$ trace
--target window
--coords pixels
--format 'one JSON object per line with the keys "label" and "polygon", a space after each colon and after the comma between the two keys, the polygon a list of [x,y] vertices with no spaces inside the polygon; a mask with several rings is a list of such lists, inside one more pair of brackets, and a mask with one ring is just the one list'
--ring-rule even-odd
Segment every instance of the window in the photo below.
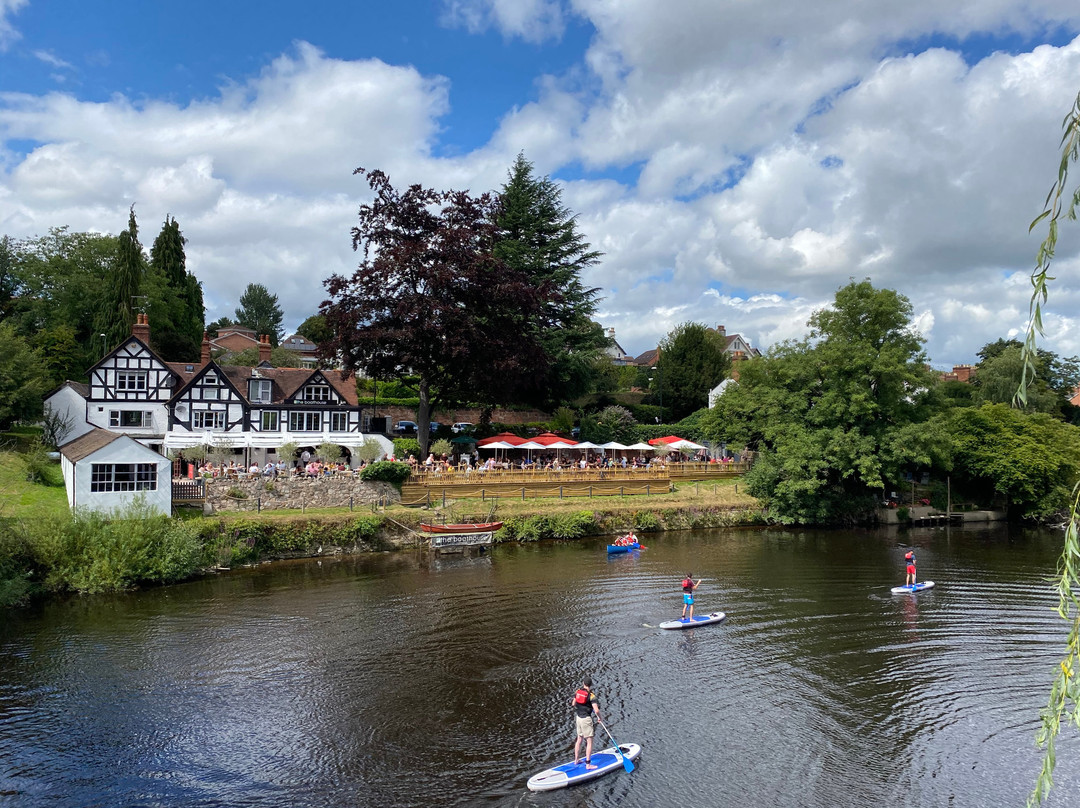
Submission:
{"label": "window", "polygon": [[204,400],[217,400],[219,397],[219,389],[216,387],[208,387],[204,386],[202,389],[202,393],[201,398]]}
{"label": "window", "polygon": [[109,416],[109,427],[129,428],[148,427],[152,426],[152,413],[148,411],[130,411],[123,410],[119,411],[110,411]]}
{"label": "window", "polygon": [[342,412],[333,412],[331,415],[331,431],[343,432],[348,431],[349,423],[348,413]]}
{"label": "window", "polygon": [[225,412],[203,411],[194,411],[192,418],[192,425],[193,429],[223,430],[225,426]]}
{"label": "window", "polygon": [[147,374],[143,372],[118,371],[116,375],[116,388],[119,391],[132,392],[145,392],[147,389]]}
{"label": "window", "polygon": [[261,431],[277,431],[279,428],[279,413],[276,411],[263,411],[261,414]]}
{"label": "window", "polygon": [[254,379],[249,382],[249,398],[252,403],[269,403],[271,400],[271,380],[265,379]]}
{"label": "window", "polygon": [[152,491],[157,489],[157,465],[152,463],[128,464],[116,464],[95,463],[91,465],[91,493],[115,492]]}
{"label": "window", "polygon": [[325,402],[330,400],[330,389],[329,385],[310,385],[304,388],[303,397],[303,401],[316,401]]}
{"label": "window", "polygon": [[289,418],[289,427],[290,431],[317,431],[321,430],[321,413],[317,412],[291,412]]}

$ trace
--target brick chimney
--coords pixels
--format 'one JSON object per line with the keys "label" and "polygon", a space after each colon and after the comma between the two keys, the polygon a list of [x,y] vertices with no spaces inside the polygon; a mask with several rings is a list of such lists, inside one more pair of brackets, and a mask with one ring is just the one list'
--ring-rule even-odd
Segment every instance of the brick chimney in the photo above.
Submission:
{"label": "brick chimney", "polygon": [[717,331],[721,337],[726,337],[726,325],[721,324],[716,327]]}
{"label": "brick chimney", "polygon": [[[730,374],[730,378],[735,382],[739,382],[739,364],[746,359],[746,357],[743,351],[735,351],[732,355],[732,365]],[[723,329],[722,325],[719,329]]]}
{"label": "brick chimney", "polygon": [[201,347],[200,363],[203,365],[209,364],[211,357],[211,346],[210,339],[207,332],[204,331]]}
{"label": "brick chimney", "polygon": [[261,363],[270,361],[271,348],[270,337],[269,335],[259,335],[258,356],[258,362]]}
{"label": "brick chimney", "polygon": [[149,345],[150,339],[150,331],[147,314],[137,313],[135,322],[132,327],[132,335],[140,340],[145,344]]}

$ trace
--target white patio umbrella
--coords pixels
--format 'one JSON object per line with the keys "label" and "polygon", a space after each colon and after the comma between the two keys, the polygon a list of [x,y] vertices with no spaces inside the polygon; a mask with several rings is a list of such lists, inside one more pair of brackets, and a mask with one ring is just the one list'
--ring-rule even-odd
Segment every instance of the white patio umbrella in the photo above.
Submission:
{"label": "white patio umbrella", "polygon": [[531,451],[543,449],[548,447],[534,441],[526,441],[526,442],[518,445],[514,448],[527,450],[529,458],[531,462]]}
{"label": "white patio umbrella", "polygon": [[626,447],[624,447],[630,450],[655,451],[657,448],[649,444],[642,442],[640,442]]}
{"label": "white patio umbrella", "polygon": [[706,447],[686,439],[683,439],[666,445],[671,448],[681,450],[685,449],[692,450],[698,450],[703,449]]}
{"label": "white patio umbrella", "polygon": [[477,447],[481,450],[491,449],[496,450],[496,459],[498,456],[498,450],[502,449],[503,450],[518,448],[517,446],[503,441],[496,441]]}
{"label": "white patio umbrella", "polygon": [[615,441],[611,441],[604,444],[601,444],[599,448],[606,450],[615,450],[617,451],[624,450],[632,448]]}

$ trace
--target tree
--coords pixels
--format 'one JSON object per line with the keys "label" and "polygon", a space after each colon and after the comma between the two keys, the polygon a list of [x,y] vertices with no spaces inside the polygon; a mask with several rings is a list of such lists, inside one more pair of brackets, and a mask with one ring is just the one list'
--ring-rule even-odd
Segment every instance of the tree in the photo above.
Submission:
{"label": "tree", "polygon": [[216,338],[218,335],[220,330],[232,326],[238,325],[236,322],[227,316],[223,316],[207,324],[206,331],[211,338]]}
{"label": "tree", "polygon": [[[708,405],[708,392],[727,376],[731,366],[730,357],[725,353],[726,339],[716,331],[698,323],[689,322],[676,327],[661,343],[658,355],[656,385],[661,383],[666,422],[673,423]],[[654,394],[649,400],[654,403],[660,399]]]}
{"label": "tree", "polygon": [[746,361],[740,368],[739,384],[730,386],[701,421],[703,432],[711,440],[749,446],[762,454],[746,479],[752,494],[764,500],[775,518],[786,523],[826,524],[858,518],[873,508],[888,480],[896,478],[904,469],[948,462],[937,435],[927,428],[929,392],[934,382],[921,349],[922,338],[910,328],[911,307],[906,298],[890,290],[876,290],[869,281],[853,282],[837,292],[834,307],[816,312],[811,318],[809,339],[777,345],[766,356]]}
{"label": "tree", "polygon": [[104,341],[110,347],[114,347],[131,334],[136,310],[139,306],[137,300],[141,295],[147,266],[141,243],[138,238],[138,229],[133,204],[129,212],[128,228],[118,235],[116,261],[108,278],[98,313],[98,330],[106,335]]}
{"label": "tree", "polygon": [[1025,518],[1039,518],[1062,512],[1068,506],[1070,489],[1080,474],[1080,428],[1062,423],[1046,413],[1026,412],[998,403],[979,407],[957,408],[944,414],[943,431],[950,436],[953,455],[953,478],[955,488],[985,502],[994,494],[1004,497],[1011,514]]}
{"label": "tree", "polygon": [[524,274],[543,296],[546,312],[542,321],[522,322],[533,338],[540,341],[547,357],[547,371],[535,389],[540,397],[531,402],[546,409],[584,395],[592,389],[598,359],[602,358],[609,341],[599,324],[593,321],[598,299],[598,289],[588,288],[581,282],[581,272],[599,261],[601,253],[592,249],[578,229],[575,215],[562,204],[561,191],[549,177],[535,178],[532,163],[519,154],[501,191],[497,220],[499,232],[494,255],[508,266]]}
{"label": "tree", "polygon": [[240,298],[240,306],[236,311],[236,324],[253,329],[256,334],[270,334],[270,344],[276,348],[285,333],[281,328],[281,322],[284,317],[278,304],[277,295],[270,294],[270,290],[259,283],[249,283]]}
{"label": "tree", "polygon": [[150,295],[151,338],[155,348],[163,358],[169,361],[183,361],[199,355],[204,328],[205,314],[201,284],[186,269],[185,240],[174,217],[167,216],[151,249],[149,274],[153,277],[155,294]]}
{"label": "tree", "polygon": [[7,430],[14,422],[38,417],[42,411],[42,400],[49,389],[47,376],[43,370],[39,355],[31,349],[27,341],[16,333],[12,324],[0,321],[0,344],[5,348],[0,354],[0,429]]}
{"label": "tree", "polygon": [[[1011,339],[1006,345],[988,352],[985,358],[977,365],[972,384],[977,403],[1009,403],[1013,401],[1023,375],[1025,363],[1022,344]],[[1061,360],[1053,353],[1039,350],[1036,360],[1037,375],[1029,380],[1023,408],[1031,412],[1044,412],[1060,418],[1076,384],[1075,359]]]}
{"label": "tree", "polygon": [[320,346],[321,356],[341,358],[346,371],[362,370],[375,379],[416,376],[420,449],[428,450],[430,416],[434,403],[473,400],[503,401],[531,393],[538,379],[547,379],[547,358],[536,335],[543,310],[538,292],[523,273],[506,266],[491,254],[495,241],[495,201],[488,195],[474,197],[459,191],[440,192],[414,185],[399,194],[382,171],[361,169],[374,193],[373,201],[360,207],[359,223],[352,231],[354,249],[362,253],[361,265],[351,277],[332,276],[325,283],[330,298],[320,306],[334,337]]}
{"label": "tree", "polygon": [[307,318],[297,329],[296,333],[313,342],[316,346],[328,341],[333,337],[324,315],[316,314]]}

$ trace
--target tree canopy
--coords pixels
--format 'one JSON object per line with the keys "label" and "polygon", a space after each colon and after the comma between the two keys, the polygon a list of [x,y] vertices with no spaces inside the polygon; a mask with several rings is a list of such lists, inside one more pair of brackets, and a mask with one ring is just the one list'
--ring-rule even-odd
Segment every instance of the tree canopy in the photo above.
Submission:
{"label": "tree canopy", "polygon": [[116,261],[110,266],[98,311],[97,322],[98,330],[106,335],[104,341],[110,348],[117,345],[131,333],[136,311],[141,311],[145,304],[138,299],[143,296],[143,287],[147,269],[147,263],[138,235],[138,227],[133,204],[129,211],[128,227],[117,236]]}
{"label": "tree canopy", "polygon": [[911,307],[906,298],[891,290],[878,290],[867,281],[851,283],[837,292],[833,307],[816,312],[808,323],[812,331],[806,340],[775,345],[767,355],[741,363],[739,384],[730,386],[701,423],[708,438],[736,445],[744,444],[762,453],[747,479],[751,493],[763,500],[779,521],[818,524],[852,519],[872,509],[889,479],[895,479],[904,469],[939,461],[941,441],[926,427],[928,394],[934,382],[922,350],[922,338],[911,328]]}
{"label": "tree canopy", "polygon": [[188,361],[199,355],[205,319],[205,312],[201,284],[186,269],[185,239],[175,218],[167,216],[151,249],[147,286],[150,300],[149,314],[152,325],[151,339],[157,352],[167,361]]}
{"label": "tree canopy", "polygon": [[597,263],[602,254],[592,249],[579,230],[575,215],[563,205],[559,187],[548,177],[536,178],[532,163],[519,153],[500,192],[497,214],[498,231],[493,255],[508,267],[524,275],[543,294],[544,315],[540,318],[521,317],[521,327],[542,345],[547,361],[535,371],[543,374],[532,388],[536,396],[529,403],[549,409],[590,392],[596,372],[597,359],[602,357],[609,342],[600,325],[593,321],[598,299],[598,289],[585,287],[580,272]]}
{"label": "tree canopy", "polygon": [[427,451],[432,404],[469,400],[504,401],[531,394],[539,379],[547,378],[547,359],[538,337],[544,313],[541,294],[524,273],[507,266],[494,256],[496,200],[486,194],[476,198],[463,191],[438,191],[414,185],[399,193],[383,171],[359,169],[374,193],[373,201],[360,207],[358,224],[352,229],[353,245],[363,258],[351,278],[335,275],[325,281],[329,297],[320,307],[334,337],[319,347],[323,357],[341,357],[347,371],[362,370],[374,378],[402,378],[414,373],[417,379],[419,438],[422,451]]}
{"label": "tree canopy", "polygon": [[284,334],[282,329],[283,313],[279,305],[277,295],[271,294],[267,288],[261,284],[249,283],[240,298],[238,307],[235,311],[235,324],[252,329],[259,335],[269,335],[272,346],[277,347]]}
{"label": "tree canopy", "polygon": [[699,323],[690,322],[679,325],[661,342],[656,367],[649,386],[653,394],[649,400],[654,403],[663,402],[665,423],[673,423],[708,405],[708,393],[729,374],[732,359],[726,354],[726,339],[717,331]]}

